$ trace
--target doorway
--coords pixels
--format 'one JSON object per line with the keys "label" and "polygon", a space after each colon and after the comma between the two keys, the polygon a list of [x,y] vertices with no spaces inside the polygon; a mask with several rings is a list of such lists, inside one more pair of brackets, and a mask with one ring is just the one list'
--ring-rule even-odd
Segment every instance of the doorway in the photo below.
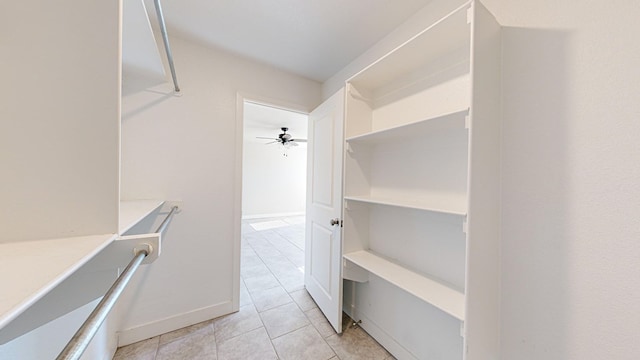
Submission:
{"label": "doorway", "polygon": [[305,220],[307,177],[307,137],[308,115],[301,112],[284,109],[280,107],[244,100],[243,105],[242,211],[241,230],[240,308],[252,303],[259,313],[285,305],[296,297],[302,301],[309,300],[304,289],[305,232]]}

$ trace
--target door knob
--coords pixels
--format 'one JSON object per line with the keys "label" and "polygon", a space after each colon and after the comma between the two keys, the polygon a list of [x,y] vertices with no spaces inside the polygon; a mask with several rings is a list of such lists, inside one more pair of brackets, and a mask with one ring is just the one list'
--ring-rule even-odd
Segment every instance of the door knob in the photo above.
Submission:
{"label": "door knob", "polygon": [[340,223],[340,219],[338,218],[334,218],[336,219],[331,219],[330,222],[331,226],[339,225]]}

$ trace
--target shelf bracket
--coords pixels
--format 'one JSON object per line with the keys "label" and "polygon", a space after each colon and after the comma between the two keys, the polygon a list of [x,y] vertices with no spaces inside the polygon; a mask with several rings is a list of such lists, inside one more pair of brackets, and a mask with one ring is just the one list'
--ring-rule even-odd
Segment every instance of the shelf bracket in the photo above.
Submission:
{"label": "shelf bracket", "polygon": [[344,279],[362,283],[369,281],[369,272],[361,267],[343,258],[343,277]]}
{"label": "shelf bracket", "polygon": [[471,24],[473,19],[473,7],[469,7],[467,10],[467,24]]}
{"label": "shelf bracket", "polygon": [[466,234],[468,231],[467,217],[465,216],[462,223],[462,231]]}

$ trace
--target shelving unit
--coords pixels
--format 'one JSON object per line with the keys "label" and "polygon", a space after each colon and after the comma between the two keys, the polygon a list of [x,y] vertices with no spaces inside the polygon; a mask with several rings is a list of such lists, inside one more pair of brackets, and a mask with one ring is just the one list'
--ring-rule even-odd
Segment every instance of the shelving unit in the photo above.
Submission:
{"label": "shelving unit", "polygon": [[[439,358],[477,360],[496,358],[499,348],[498,273],[499,217],[500,52],[500,26],[479,1],[471,0],[427,28],[347,81],[345,132],[343,253],[345,288],[344,310],[357,320],[362,320],[362,326],[399,359],[423,359],[438,354]],[[407,334],[433,334],[419,339]],[[392,317],[383,309],[394,308]],[[408,325],[403,319],[413,319]],[[362,270],[370,276],[361,276]]]}
{"label": "shelving unit", "polygon": [[[118,268],[131,259],[133,247],[141,243],[154,243],[159,251],[160,235],[155,233],[121,236],[164,204],[159,200],[120,201],[120,166],[121,92],[124,80],[138,79],[135,86],[159,84],[166,81],[163,65],[142,0],[125,1],[122,10],[119,2],[93,2],[75,11],[59,12],[60,5],[37,0],[38,13],[33,12],[34,3],[14,5],[8,25],[22,35],[8,40],[3,46],[7,50],[6,65],[12,69],[7,80],[16,86],[1,90],[6,105],[0,109],[0,117],[15,120],[1,123],[1,133],[12,135],[4,140],[3,165],[10,170],[3,179],[2,196],[6,203],[0,241],[0,345],[86,304],[86,298],[104,279],[108,283],[116,279]],[[156,250],[144,261],[152,261],[159,254]],[[57,38],[55,48],[51,48],[51,37]],[[33,69],[38,69],[40,75],[33,77]],[[62,291],[65,299],[56,298]]]}
{"label": "shelving unit", "polygon": [[390,261],[369,251],[363,251],[365,250],[344,254],[344,258],[383,279],[391,283],[401,289],[436,307],[462,321],[464,321],[464,294],[446,285],[414,272]]}

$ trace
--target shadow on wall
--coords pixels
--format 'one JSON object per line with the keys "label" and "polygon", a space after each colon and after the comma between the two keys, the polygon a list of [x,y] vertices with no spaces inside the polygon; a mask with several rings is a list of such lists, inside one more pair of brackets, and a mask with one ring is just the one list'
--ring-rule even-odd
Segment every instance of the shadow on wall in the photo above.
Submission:
{"label": "shadow on wall", "polygon": [[569,94],[571,90],[570,47],[571,33],[563,30],[503,27],[503,71],[502,183],[501,326],[502,359],[567,359],[566,342],[568,338],[568,308],[572,305],[568,269],[569,252],[567,215],[571,200],[566,189],[570,181],[567,169],[570,165],[567,153],[568,140]]}

